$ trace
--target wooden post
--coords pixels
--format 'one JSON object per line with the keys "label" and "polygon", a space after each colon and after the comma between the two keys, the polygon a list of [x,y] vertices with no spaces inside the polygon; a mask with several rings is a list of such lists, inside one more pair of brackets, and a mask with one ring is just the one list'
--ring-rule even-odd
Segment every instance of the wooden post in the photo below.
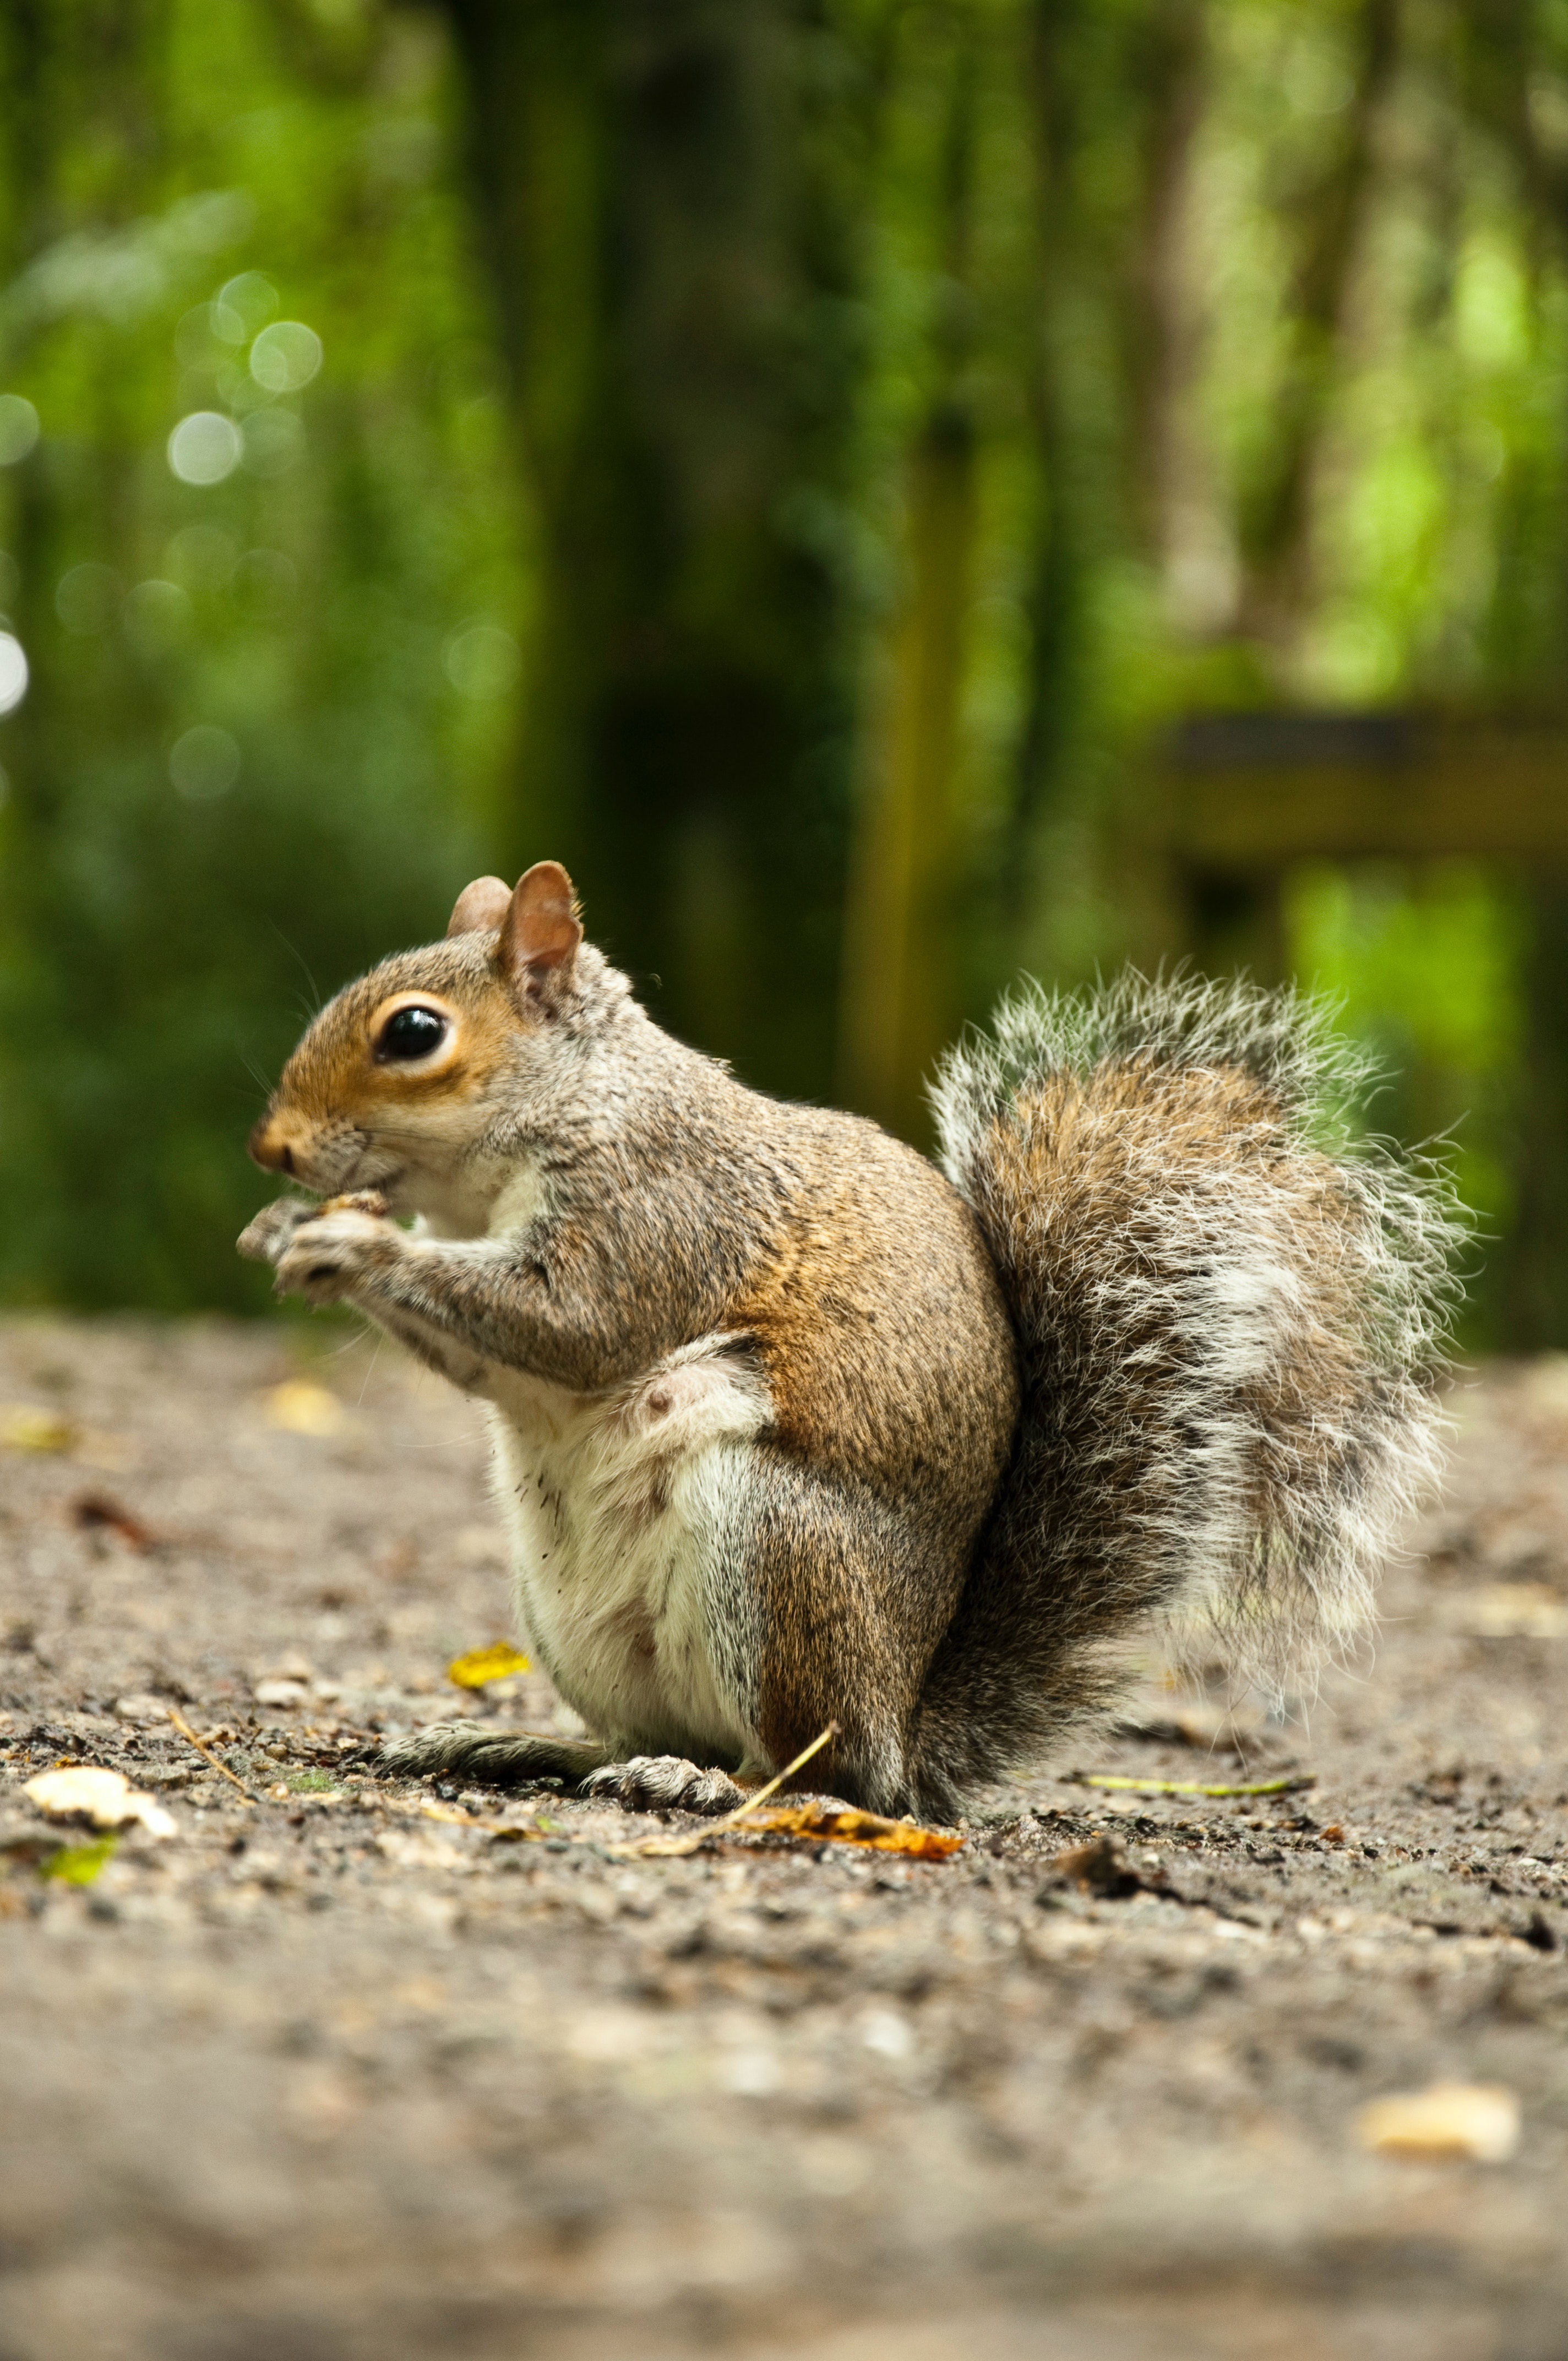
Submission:
{"label": "wooden post", "polygon": [[[1528,877],[1534,935],[1526,970],[1526,1070],[1514,1172],[1518,1211],[1508,1239],[1490,1251],[1494,1296],[1507,1343],[1520,1348],[1568,1347],[1568,718],[1542,712],[1502,715],[1266,712],[1191,717],[1173,734],[1155,785],[1151,816],[1128,856],[1146,867],[1152,853],[1173,884],[1181,951],[1212,974],[1245,968],[1267,982],[1285,973],[1281,884],[1292,862],[1394,859],[1419,863],[1457,855],[1505,864]],[[1162,939],[1142,956],[1169,955]]]}

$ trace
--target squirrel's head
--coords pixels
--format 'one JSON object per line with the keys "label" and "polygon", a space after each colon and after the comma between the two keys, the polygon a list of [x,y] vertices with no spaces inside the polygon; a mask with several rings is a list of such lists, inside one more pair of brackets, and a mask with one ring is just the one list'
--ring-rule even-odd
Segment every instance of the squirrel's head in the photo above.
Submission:
{"label": "squirrel's head", "polygon": [[444,942],[391,958],[337,994],[313,1021],[289,1060],[248,1144],[254,1161],[322,1193],[379,1189],[393,1211],[421,1211],[495,1126],[498,1084],[517,1094],[520,1061],[562,1024],[578,997],[576,971],[583,934],[570,879],[558,862],[531,867],[512,891],[496,877],[478,879],[458,897]]}

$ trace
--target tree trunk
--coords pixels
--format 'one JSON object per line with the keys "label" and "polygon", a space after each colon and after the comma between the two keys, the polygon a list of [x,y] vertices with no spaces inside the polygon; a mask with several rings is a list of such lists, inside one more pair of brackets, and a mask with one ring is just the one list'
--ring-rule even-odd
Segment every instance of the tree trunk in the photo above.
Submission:
{"label": "tree trunk", "polygon": [[965,380],[973,339],[969,288],[978,71],[976,22],[967,8],[953,11],[938,185],[930,391],[907,463],[903,596],[890,632],[864,778],[845,937],[839,1086],[847,1099],[905,1137],[926,1144],[930,1133],[924,1085],[958,1020],[955,955],[962,912],[956,806],[968,617],[977,519],[976,432]]}
{"label": "tree trunk", "polygon": [[1399,0],[1359,0],[1354,34],[1354,93],[1348,104],[1336,151],[1299,207],[1305,227],[1292,298],[1288,355],[1263,467],[1241,509],[1245,577],[1243,628],[1252,635],[1279,642],[1289,637],[1309,588],[1310,501],[1315,466],[1335,382],[1344,313],[1372,188],[1377,128],[1399,59]]}
{"label": "tree trunk", "polygon": [[546,854],[565,860],[582,890],[591,932],[638,980],[663,1020],[772,1088],[820,1094],[830,1078],[837,941],[846,844],[850,662],[839,567],[841,484],[854,362],[843,181],[817,170],[821,127],[822,52],[835,41],[810,0],[447,0],[467,82],[472,172],[537,520],[538,603],[527,675],[515,801],[499,832],[510,869]]}

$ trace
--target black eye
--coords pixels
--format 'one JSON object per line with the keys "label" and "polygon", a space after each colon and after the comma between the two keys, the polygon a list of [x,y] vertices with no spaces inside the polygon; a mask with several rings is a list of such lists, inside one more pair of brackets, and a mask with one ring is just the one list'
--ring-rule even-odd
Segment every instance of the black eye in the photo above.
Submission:
{"label": "black eye", "polygon": [[447,1020],[433,1009],[414,1005],[397,1010],[382,1028],[376,1053],[379,1060],[411,1060],[424,1058],[437,1048],[447,1032]]}

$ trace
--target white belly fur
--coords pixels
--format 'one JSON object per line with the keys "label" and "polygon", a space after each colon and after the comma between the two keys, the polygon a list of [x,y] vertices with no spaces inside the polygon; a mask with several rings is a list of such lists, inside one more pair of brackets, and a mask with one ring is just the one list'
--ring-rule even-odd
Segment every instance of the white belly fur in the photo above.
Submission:
{"label": "white belly fur", "polygon": [[513,1373],[490,1372],[497,1494],[510,1533],[520,1619],[538,1660],[592,1732],[620,1751],[693,1753],[750,1765],[761,1753],[742,1677],[715,1660],[713,1603],[721,1591],[728,1631],[745,1619],[732,1543],[748,1485],[752,1442],[772,1411],[764,1380],[720,1335],[689,1345],[641,1378],[605,1394],[585,1395]]}

